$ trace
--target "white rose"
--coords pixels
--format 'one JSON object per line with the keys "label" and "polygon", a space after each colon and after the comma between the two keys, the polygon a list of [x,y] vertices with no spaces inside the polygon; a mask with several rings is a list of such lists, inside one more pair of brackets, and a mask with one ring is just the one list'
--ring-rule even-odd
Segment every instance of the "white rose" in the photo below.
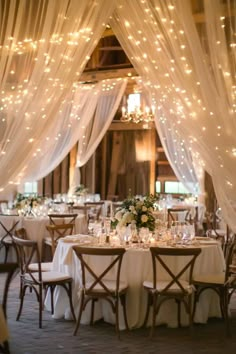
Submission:
{"label": "white rose", "polygon": [[141,221],[142,223],[146,223],[148,220],[148,216],[145,214],[144,213],[141,217]]}
{"label": "white rose", "polygon": [[145,211],[143,212],[147,211],[147,207],[145,205],[143,206],[142,207],[142,211]]}

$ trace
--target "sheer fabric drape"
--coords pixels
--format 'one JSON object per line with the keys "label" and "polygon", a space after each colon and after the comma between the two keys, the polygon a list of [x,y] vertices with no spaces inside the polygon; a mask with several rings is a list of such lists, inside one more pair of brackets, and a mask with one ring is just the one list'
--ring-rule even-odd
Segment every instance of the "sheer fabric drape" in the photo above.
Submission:
{"label": "sheer fabric drape", "polygon": [[[78,169],[85,164],[93,154],[98,146],[110,125],[119,106],[121,100],[124,94],[125,89],[127,85],[127,79],[112,79],[110,80],[105,80],[95,85],[94,89],[96,90],[96,97],[88,101],[88,105],[94,105],[94,101],[96,100],[96,104],[93,110],[91,110],[90,114],[85,116],[88,123],[87,126],[82,129],[82,136],[80,133],[78,144],[76,169]],[[79,171],[75,171],[74,178],[70,187],[70,193],[72,193],[75,187],[80,184],[80,175]]]}
{"label": "sheer fabric drape", "polygon": [[236,212],[234,206],[236,199],[236,187],[235,182],[236,170],[235,108],[235,44],[234,40],[235,26],[233,13],[235,6],[235,1],[226,1],[226,7],[222,6],[221,1],[203,1],[204,15],[205,22],[198,22],[192,13],[191,2],[187,0],[165,1],[158,0],[148,1],[133,1],[121,0],[116,8],[110,23],[117,37],[139,74],[148,86],[153,100],[157,106],[157,118],[163,125],[167,119],[169,128],[176,133],[185,142],[192,155],[212,176],[217,197],[226,221],[236,231]]}
{"label": "sheer fabric drape", "polygon": [[[203,178],[203,171],[201,167],[198,163],[194,163],[193,157],[186,141],[179,136],[178,131],[172,128],[172,123],[170,120],[166,119],[163,121],[159,119],[161,113],[160,106],[158,111],[155,115],[155,125],[167,158],[173,170],[179,181],[181,181],[188,191],[193,194],[198,195],[198,197],[202,196],[203,192],[202,180]],[[149,93],[149,85],[146,85],[139,77],[136,80],[138,86],[141,90],[143,99],[146,104],[150,107],[152,105],[152,101],[151,97]]]}
{"label": "sheer fabric drape", "polygon": [[[236,177],[235,100],[235,1],[206,0],[201,3],[204,13],[204,22],[196,15],[192,14],[191,2],[187,0],[154,0],[150,1],[116,0],[60,0],[54,1],[6,0],[1,2],[0,13],[0,39],[1,43],[0,78],[1,99],[0,124],[0,188],[19,181],[26,177],[36,163],[30,160],[40,161],[49,146],[61,139],[60,131],[49,137],[48,132],[53,132],[60,115],[68,110],[67,99],[73,96],[73,83],[77,81],[100,37],[111,14],[114,14],[110,22],[122,46],[145,83],[157,108],[156,114],[159,124],[164,124],[168,119],[168,128],[174,132],[190,151],[194,160],[210,173],[213,179],[216,194],[226,222],[236,231],[236,213],[235,208],[236,194],[235,175]],[[70,122],[63,120],[62,126],[70,128]],[[69,133],[65,144],[72,138]],[[52,149],[52,157],[58,149]]]}
{"label": "sheer fabric drape", "polygon": [[[28,178],[39,178],[51,171],[56,164],[62,159],[76,141],[76,132],[70,131],[78,126],[80,117],[70,112],[71,106],[68,102],[73,99],[73,85],[77,81],[105,28],[107,20],[114,9],[115,0],[61,0],[53,1],[43,0],[39,1],[29,0],[6,0],[1,2],[0,13],[0,40],[1,44],[0,77],[1,100],[0,121],[0,192],[10,185],[19,183]],[[90,110],[84,97],[81,104],[83,110]]]}

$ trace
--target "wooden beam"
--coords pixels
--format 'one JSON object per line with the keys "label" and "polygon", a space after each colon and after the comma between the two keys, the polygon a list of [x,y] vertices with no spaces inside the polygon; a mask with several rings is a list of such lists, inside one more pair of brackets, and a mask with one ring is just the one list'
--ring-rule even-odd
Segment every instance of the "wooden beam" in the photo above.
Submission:
{"label": "wooden beam", "polygon": [[100,52],[101,51],[123,51],[123,48],[120,46],[108,46],[104,47],[100,47],[98,48]]}
{"label": "wooden beam", "polygon": [[131,68],[128,68],[113,69],[101,71],[103,70],[92,70],[83,72],[80,77],[79,81],[82,82],[89,82],[100,81],[106,79],[110,79],[124,77],[129,77],[138,76],[138,75],[134,68],[130,67]]}
{"label": "wooden beam", "polygon": [[[110,131],[129,130],[143,130],[148,128],[146,127],[147,123],[125,123],[118,121],[113,121],[110,126],[109,129]],[[149,123],[149,127],[148,129],[155,129],[154,123],[150,122],[152,123]]]}

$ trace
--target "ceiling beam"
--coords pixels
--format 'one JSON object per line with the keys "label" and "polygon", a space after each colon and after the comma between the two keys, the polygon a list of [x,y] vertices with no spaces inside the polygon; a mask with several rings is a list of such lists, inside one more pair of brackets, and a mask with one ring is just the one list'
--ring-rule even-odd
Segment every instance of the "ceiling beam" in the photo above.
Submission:
{"label": "ceiling beam", "polygon": [[130,78],[138,75],[134,68],[129,68],[114,69],[106,70],[100,70],[86,71],[81,74],[79,81],[85,82],[89,82],[100,81],[106,79],[112,79],[117,78],[124,77]]}

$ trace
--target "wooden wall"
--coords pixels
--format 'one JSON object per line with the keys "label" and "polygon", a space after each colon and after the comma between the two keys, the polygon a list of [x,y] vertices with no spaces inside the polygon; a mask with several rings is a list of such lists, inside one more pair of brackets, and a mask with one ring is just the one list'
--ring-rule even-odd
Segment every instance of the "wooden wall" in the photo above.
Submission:
{"label": "wooden wall", "polygon": [[44,196],[51,198],[56,194],[64,194],[68,192],[69,186],[69,181],[70,159],[70,155],[68,154],[64,160],[56,167],[56,169],[47,176],[40,181],[39,180],[38,187],[38,194]]}

